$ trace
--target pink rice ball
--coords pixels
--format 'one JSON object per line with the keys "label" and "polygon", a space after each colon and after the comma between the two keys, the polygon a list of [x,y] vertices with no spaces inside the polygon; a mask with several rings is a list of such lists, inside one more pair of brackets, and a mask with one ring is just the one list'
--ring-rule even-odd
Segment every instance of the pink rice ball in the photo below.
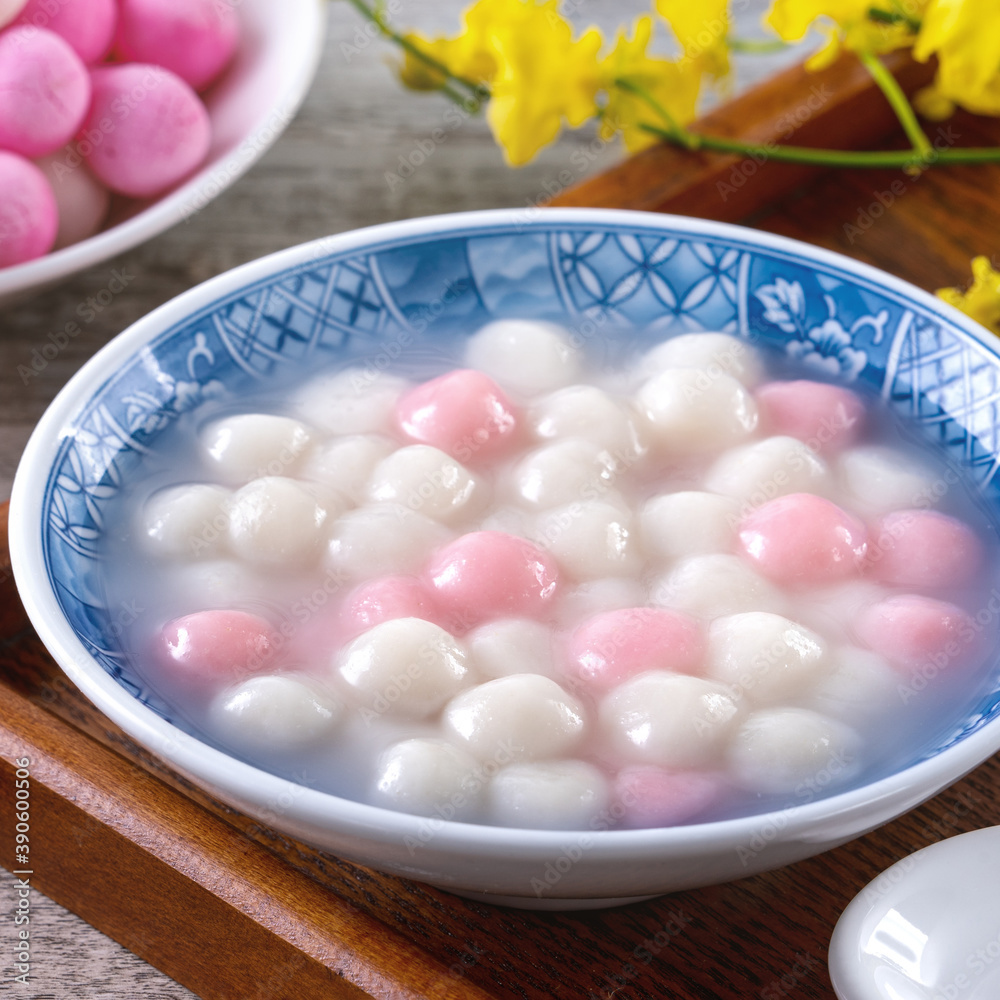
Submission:
{"label": "pink rice ball", "polygon": [[596,614],[579,627],[569,641],[569,661],[578,676],[599,690],[606,690],[642,672],[656,670],[688,674],[699,673],[705,650],[704,638],[698,624],[682,613],[663,608],[633,607]]}
{"label": "pink rice ball", "polygon": [[98,62],[108,54],[113,40],[118,17],[118,10],[115,0],[28,0],[14,24],[46,29],[59,35],[69,44],[85,64],[90,65]]}
{"label": "pink rice ball", "polygon": [[203,90],[218,76],[235,54],[239,39],[239,24],[234,3],[223,0],[120,0],[120,12],[116,43],[116,50],[123,59],[143,63],[153,63],[169,69],[196,90]]}
{"label": "pink rice ball", "polygon": [[839,386],[807,380],[775,381],[757,389],[756,398],[762,426],[767,434],[791,436],[806,443],[815,451],[825,454],[834,454],[855,442],[864,426],[865,407],[861,399],[852,391]]}
{"label": "pink rice ball", "polygon": [[831,501],[810,493],[795,493],[776,498],[764,504],[744,519],[737,534],[745,556],[763,576],[781,585],[819,585],[839,582],[859,574],[867,552],[867,532],[864,524]]}
{"label": "pink rice ball", "polygon": [[868,557],[873,577],[883,583],[910,588],[953,588],[971,582],[983,564],[982,545],[972,529],[960,520],[936,511],[915,509],[891,512],[874,524]]}
{"label": "pink rice ball", "polygon": [[109,210],[111,198],[109,190],[99,182],[84,164],[68,165],[64,154],[58,153],[38,160],[36,164],[49,181],[56,199],[58,214],[58,229],[53,249],[59,249],[76,243],[93,235],[99,231]]}
{"label": "pink rice ball", "polygon": [[111,190],[130,197],[145,198],[157,195],[181,181],[203,162],[209,149],[211,129],[207,111],[195,92],[176,75],[158,66],[134,63],[98,68],[92,71],[93,101],[80,134],[87,140],[87,161],[96,176]]}
{"label": "pink rice ball", "polygon": [[164,625],[159,635],[155,653],[157,660],[170,677],[184,684],[202,687],[223,685],[261,671],[269,666],[278,646],[277,636],[268,622],[257,615],[237,610],[205,610],[177,618]]}
{"label": "pink rice ball", "polygon": [[613,799],[625,811],[621,825],[638,828],[650,828],[670,826],[682,823],[702,812],[718,798],[723,786],[718,775],[695,772],[676,772],[649,765],[636,765],[623,768],[615,778]]}
{"label": "pink rice ball", "polygon": [[415,441],[434,446],[466,464],[474,464],[495,458],[511,444],[519,428],[513,405],[497,384],[485,374],[474,370],[460,369],[432,379],[413,388],[398,401],[396,412],[398,425],[406,436]]}
{"label": "pink rice ball", "polygon": [[466,630],[484,622],[505,617],[543,618],[552,606],[559,590],[559,573],[555,562],[549,554],[525,539],[497,531],[480,531],[465,534],[438,550],[431,559],[425,575],[436,602],[453,622],[452,630]]}
{"label": "pink rice ball", "polygon": [[384,622],[400,618],[416,618],[438,623],[441,614],[424,584],[416,578],[403,576],[386,576],[371,580],[357,587],[348,597],[341,611],[341,616],[346,633],[353,637]]}
{"label": "pink rice ball", "polygon": [[0,33],[0,95],[7,95],[0,102],[0,147],[33,159],[53,152],[70,141],[86,115],[91,98],[91,86],[86,67],[70,46],[56,33],[31,27],[11,27]]}
{"label": "pink rice ball", "polygon": [[26,0],[0,0],[0,28],[2,28],[15,20],[25,5]]}
{"label": "pink rice ball", "polygon": [[939,670],[963,666],[976,656],[981,645],[980,631],[971,617],[962,609],[952,604],[917,594],[903,594],[886,598],[861,612],[856,623],[856,635],[862,643],[881,655],[897,670],[904,671],[929,667]]}
{"label": "pink rice ball", "polygon": [[32,260],[46,254],[53,247],[58,227],[58,214],[55,196],[47,179],[40,169],[28,160],[13,153],[0,151],[0,191],[4,192],[0,200],[0,268],[11,266]]}

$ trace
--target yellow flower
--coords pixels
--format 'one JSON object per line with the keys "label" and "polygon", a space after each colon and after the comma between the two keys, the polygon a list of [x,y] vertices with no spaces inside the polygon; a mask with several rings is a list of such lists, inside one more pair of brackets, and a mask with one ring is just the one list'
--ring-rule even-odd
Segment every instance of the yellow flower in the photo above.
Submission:
{"label": "yellow flower", "polygon": [[[808,68],[817,69],[834,61],[842,46],[854,51],[882,53],[912,44],[914,38],[912,24],[917,21],[928,0],[821,0],[774,0],[765,20],[785,41],[800,41],[815,21],[821,20],[817,27],[827,38],[827,43],[807,62]],[[900,15],[900,20],[889,23],[869,16],[873,9]]]}
{"label": "yellow flower", "polygon": [[[452,74],[477,83],[489,83],[496,71],[496,60],[492,51],[490,36],[490,18],[496,16],[496,8],[502,4],[481,1],[462,12],[462,32],[454,38],[427,38],[416,33],[408,33],[403,37],[421,51],[447,67]],[[440,89],[446,82],[445,76],[407,50],[400,72],[401,81],[409,88],[419,90]]]}
{"label": "yellow flower", "polygon": [[727,12],[728,0],[656,0],[656,10],[670,25],[681,47],[685,60],[699,63],[701,69],[717,79],[729,74],[729,61],[727,39],[729,25]]}
{"label": "yellow flower", "polygon": [[1000,335],[1000,271],[995,270],[986,256],[980,256],[973,259],[972,264],[973,283],[964,291],[957,288],[944,288],[935,293],[946,302],[955,307],[994,333]]}
{"label": "yellow flower", "polygon": [[630,40],[624,31],[620,32],[613,51],[602,60],[600,68],[608,97],[601,124],[601,136],[607,140],[620,133],[629,152],[636,152],[658,141],[655,136],[639,128],[641,122],[663,127],[667,124],[650,104],[639,95],[615,85],[614,80],[620,79],[630,82],[648,93],[671,117],[678,124],[685,124],[694,118],[699,88],[699,75],[690,64],[647,56],[646,51],[652,35],[652,19],[647,15],[636,20],[633,36]]}
{"label": "yellow flower", "polygon": [[564,121],[577,128],[598,113],[597,94],[599,83],[596,58],[604,40],[597,29],[591,28],[574,41],[571,25],[558,13],[558,0],[547,0],[540,4],[532,0],[479,0],[478,8],[504,5],[509,12],[506,18],[498,18],[491,27],[491,43],[498,67],[491,83],[491,98],[485,115],[495,137],[502,147],[508,163],[516,166],[528,162],[538,151],[557,137]]}
{"label": "yellow flower", "polygon": [[[555,139],[564,122],[575,128],[599,113],[596,101],[599,84],[597,55],[604,39],[594,27],[575,40],[571,25],[558,13],[558,0],[479,0],[463,12],[463,32],[454,39],[427,39],[417,35],[407,36],[413,44],[448,67],[451,73],[490,87],[491,97],[487,110],[488,122],[510,165],[523,165],[543,147]],[[433,89],[444,85],[444,76],[408,53],[400,73],[404,83],[416,89]]]}
{"label": "yellow flower", "polygon": [[933,118],[945,117],[953,111],[956,104],[980,114],[1000,114],[1000,28],[996,0],[930,0],[914,48],[914,58],[925,62],[931,55],[938,55],[939,68],[933,85],[917,97],[916,103],[922,112]]}

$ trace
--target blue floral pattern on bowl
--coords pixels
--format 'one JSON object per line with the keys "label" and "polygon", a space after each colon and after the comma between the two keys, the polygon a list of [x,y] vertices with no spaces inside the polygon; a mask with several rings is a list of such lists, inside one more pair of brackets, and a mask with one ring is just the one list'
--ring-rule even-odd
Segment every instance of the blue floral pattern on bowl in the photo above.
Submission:
{"label": "blue floral pattern on bowl", "polygon": [[[558,321],[584,334],[605,328],[654,341],[676,332],[715,329],[774,347],[825,375],[868,384],[940,446],[980,484],[987,503],[1000,506],[1000,359],[942,306],[880,282],[866,269],[749,231],[651,215],[647,221],[576,222],[544,211],[531,218],[464,225],[461,215],[437,234],[373,239],[361,249],[338,250],[336,238],[313,245],[282,271],[221,296],[157,337],[110,377],[76,416],[49,477],[42,518],[47,571],[63,610],[85,647],[118,682],[167,720],[169,711],[135,676],[116,646],[110,614],[103,601],[99,567],[104,509],[161,431],[185,411],[220,394],[239,391],[283,369],[335,360],[379,366],[414,335],[436,329],[469,333],[494,317],[527,316]],[[993,691],[924,756],[930,758],[1000,715],[1000,693]]]}

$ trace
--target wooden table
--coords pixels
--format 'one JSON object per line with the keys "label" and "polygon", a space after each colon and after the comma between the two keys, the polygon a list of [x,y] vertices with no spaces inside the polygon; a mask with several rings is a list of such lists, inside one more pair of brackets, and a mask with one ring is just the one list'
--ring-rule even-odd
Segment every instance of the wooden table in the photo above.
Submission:
{"label": "wooden table", "polygon": [[[592,133],[572,134],[520,172],[507,169],[482,120],[465,122],[405,183],[389,187],[384,174],[443,120],[444,100],[403,92],[382,65],[387,49],[374,44],[347,56],[341,44],[354,42],[358,20],[346,5],[333,4],[325,61],[306,105],[277,145],[252,172],[198,215],[152,242],[0,316],[0,497],[7,494],[16,463],[32,426],[60,387],[96,350],[131,322],[185,289],[242,262],[311,238],[391,219],[536,201],[566,188],[566,170],[575,184],[615,163],[617,148],[595,148]],[[675,968],[677,997],[833,997],[825,970],[827,938],[836,911],[885,865],[927,842],[1000,819],[993,797],[998,769],[991,763],[901,824],[775,875],[680,895],[656,908],[629,907],[605,918],[522,916],[416,889],[377,898],[378,886],[355,885],[359,920],[388,906],[396,939],[427,932],[406,910],[423,905],[459,915],[431,944],[443,961],[441,980],[405,996],[578,996],[585,980],[591,995],[622,1000],[664,994],[649,991]],[[901,183],[899,175],[835,175],[773,205],[771,195],[804,177],[766,168],[739,187],[756,193],[708,206],[706,214],[727,215],[806,239],[815,237],[810,219],[833,206],[846,225],[827,229],[819,241],[895,270],[901,233],[912,233],[922,218],[930,232],[939,179],[905,180],[907,195],[881,225],[848,242],[846,227],[882,188]],[[41,998],[188,997],[192,994],[36,891],[33,898],[33,979],[12,995]],[[999,249],[982,244],[984,231],[997,231],[996,175],[985,185],[971,174],[956,174],[948,191],[961,194],[946,238],[913,243],[909,277],[929,286],[963,280],[969,255]],[[618,191],[603,184],[561,194],[564,203],[626,202],[635,207],[669,207],[673,160],[655,152],[634,163]],[[458,0],[409,1],[400,16],[402,22],[450,26]],[[26,374],[36,350],[71,319],[83,330],[38,372]],[[524,946],[517,956],[486,955],[472,930],[523,936]],[[579,943],[572,970],[554,967],[545,942],[551,932]],[[613,26],[619,7],[611,0],[591,1],[580,17]],[[712,186],[733,177],[733,160],[707,158],[709,204]],[[11,923],[0,923],[0,965],[7,979],[14,955]],[[92,303],[116,274],[127,276],[127,288],[98,310]],[[738,6],[742,33],[749,31],[765,3],[753,0]],[[0,912],[9,912],[14,879],[0,867]],[[741,86],[795,57],[787,54],[759,63]],[[754,956],[763,947],[784,958],[763,966]],[[650,171],[664,179],[664,190],[648,196]],[[296,995],[269,985],[260,996]],[[578,984],[563,991],[556,984],[566,976]],[[795,926],[785,916],[792,903],[798,915]],[[813,123],[821,132],[829,129],[818,115]],[[975,141],[966,122],[963,142]],[[802,899],[814,891],[821,904]]]}

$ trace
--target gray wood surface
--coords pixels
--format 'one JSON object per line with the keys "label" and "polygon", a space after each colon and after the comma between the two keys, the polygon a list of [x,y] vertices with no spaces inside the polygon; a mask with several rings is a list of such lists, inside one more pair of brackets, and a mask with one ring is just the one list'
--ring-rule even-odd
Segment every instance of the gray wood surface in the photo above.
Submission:
{"label": "gray wood surface", "polygon": [[[390,186],[385,174],[444,123],[449,104],[440,96],[405,93],[386,67],[395,50],[378,42],[351,54],[360,20],[345,3],[332,3],[324,61],[305,105],[279,141],[244,178],[190,220],[117,259],[81,273],[63,285],[0,314],[0,496],[7,497],[18,459],[37,419],[70,376],[104,344],[148,311],[201,281],[254,258],[317,237],[395,219],[482,208],[522,206],[558,189],[565,170],[577,179],[615,162],[622,155],[618,145],[601,147],[591,130],[569,134],[525,169],[507,169],[482,119],[472,118],[450,131],[421,167],[400,184]],[[41,894],[32,895],[32,971],[27,986],[12,981],[14,935],[10,916],[15,898],[12,875],[0,867],[0,992],[36,1000],[94,1000],[141,997],[162,1000],[194,996]],[[403,0],[397,23],[452,31],[456,25],[461,0]],[[642,11],[641,4],[611,0],[568,0],[575,21],[613,28],[619,19]],[[741,63],[737,85],[740,89],[799,56],[789,52]],[[74,320],[83,330],[36,373],[31,365],[52,334]],[[765,0],[733,0],[740,34],[755,34]],[[128,276],[127,287],[98,313],[87,302],[109,287],[115,274]]]}

